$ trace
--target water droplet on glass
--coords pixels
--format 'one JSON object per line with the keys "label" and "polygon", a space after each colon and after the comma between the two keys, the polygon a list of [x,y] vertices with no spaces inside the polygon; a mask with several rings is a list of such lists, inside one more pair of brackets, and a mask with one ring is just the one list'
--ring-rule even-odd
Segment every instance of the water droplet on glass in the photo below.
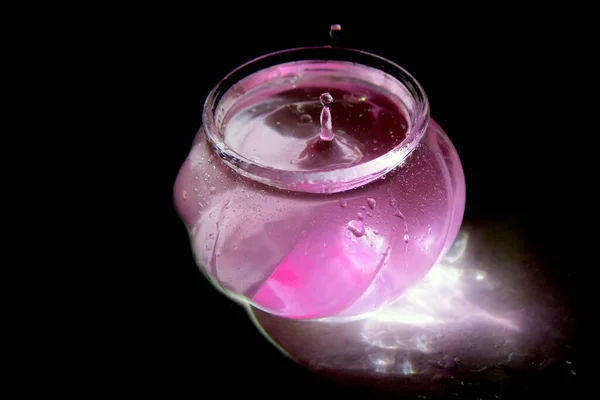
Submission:
{"label": "water droplet on glass", "polygon": [[401,211],[400,210],[396,210],[395,214],[394,215],[399,218],[404,219],[405,219],[405,217]]}
{"label": "water droplet on glass", "polygon": [[300,123],[304,124],[311,123],[312,121],[312,117],[308,114],[302,114],[300,118]]}
{"label": "water droplet on glass", "polygon": [[214,239],[215,237],[214,233],[210,233],[209,236],[210,239]]}
{"label": "water droplet on glass", "polygon": [[404,242],[407,243],[408,243],[410,238],[408,233],[405,233],[404,236]]}
{"label": "water droplet on glass", "polygon": [[183,199],[186,200],[187,198],[187,191],[184,190],[182,194]]}
{"label": "water droplet on glass", "polygon": [[363,223],[359,221],[353,220],[352,220],[348,222],[348,228],[356,237],[360,237],[365,235],[365,228]]}
{"label": "water droplet on glass", "polygon": [[340,207],[345,208],[347,205],[347,201],[344,199],[340,199],[339,201]]}
{"label": "water droplet on glass", "polygon": [[209,188],[211,194],[215,194],[216,193],[216,189],[213,185],[211,188],[210,186],[210,190]]}
{"label": "water droplet on glass", "polygon": [[376,200],[373,198],[367,198],[367,203],[369,207],[373,210],[376,208]]}
{"label": "water droplet on glass", "polygon": [[357,212],[357,218],[362,221],[363,219],[364,221],[364,216],[363,214],[359,212],[358,214]]}

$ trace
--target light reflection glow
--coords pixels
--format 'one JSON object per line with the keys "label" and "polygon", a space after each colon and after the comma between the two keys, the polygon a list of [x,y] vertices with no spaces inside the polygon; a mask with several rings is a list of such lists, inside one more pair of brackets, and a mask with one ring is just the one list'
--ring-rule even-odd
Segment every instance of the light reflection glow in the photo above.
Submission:
{"label": "light reflection glow", "polygon": [[[425,333],[413,334],[410,326],[417,328],[425,326],[477,322],[496,325],[514,331],[520,331],[519,325],[513,321],[484,309],[479,305],[465,297],[466,290],[489,279],[487,272],[477,269],[471,268],[463,257],[468,241],[468,233],[461,232],[448,254],[415,286],[407,291],[402,297],[392,304],[364,318],[360,333],[362,339],[366,344],[383,349],[393,349],[416,350],[423,353],[429,353],[435,350],[435,337],[431,337]],[[403,324],[407,328],[400,328]]]}

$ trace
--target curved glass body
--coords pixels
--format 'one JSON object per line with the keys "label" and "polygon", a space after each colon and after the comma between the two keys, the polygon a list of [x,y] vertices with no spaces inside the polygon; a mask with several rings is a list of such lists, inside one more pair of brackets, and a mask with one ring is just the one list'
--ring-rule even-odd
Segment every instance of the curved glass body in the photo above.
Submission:
{"label": "curved glass body", "polygon": [[[375,55],[349,49],[315,48],[287,50],[254,60],[228,75],[208,96],[203,115],[203,124],[174,184],[174,203],[189,231],[197,263],[215,285],[237,301],[249,303],[269,313],[290,318],[305,319],[354,316],[373,311],[397,299],[409,287],[422,278],[450,246],[458,233],[465,205],[464,175],[456,150],[439,125],[429,118],[428,100],[418,83],[402,68]],[[323,108],[318,96],[324,92],[332,94],[331,115],[335,137],[330,143],[319,140],[319,114]]]}

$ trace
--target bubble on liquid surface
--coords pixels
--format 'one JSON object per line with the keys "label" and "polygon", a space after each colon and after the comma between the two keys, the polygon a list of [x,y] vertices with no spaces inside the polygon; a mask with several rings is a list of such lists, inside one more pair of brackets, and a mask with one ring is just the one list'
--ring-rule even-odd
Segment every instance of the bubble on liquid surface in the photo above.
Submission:
{"label": "bubble on liquid surface", "polygon": [[352,220],[348,222],[347,226],[350,231],[355,235],[353,236],[359,237],[363,236],[366,234],[364,225],[361,221]]}
{"label": "bubble on liquid surface", "polygon": [[407,243],[408,243],[410,238],[408,233],[405,233],[404,236],[404,242]]}
{"label": "bubble on liquid surface", "polygon": [[215,194],[216,193],[216,189],[213,185],[209,190],[211,194]]}
{"label": "bubble on liquid surface", "polygon": [[297,115],[300,115],[304,113],[305,112],[304,108],[301,104],[293,103],[288,105],[287,104],[287,108],[293,113]]}
{"label": "bubble on liquid surface", "polygon": [[300,123],[304,124],[311,123],[312,121],[312,117],[308,114],[302,114],[300,118]]}
{"label": "bubble on liquid surface", "polygon": [[394,215],[399,218],[404,219],[405,219],[405,217],[401,211],[400,210],[396,210],[395,214]]}
{"label": "bubble on liquid surface", "polygon": [[326,92],[320,95],[320,101],[323,106],[326,106],[332,103],[333,102],[333,98],[331,94],[328,92]]}
{"label": "bubble on liquid surface", "polygon": [[368,97],[366,93],[358,92],[360,93],[347,93],[343,95],[343,99],[347,101],[347,102],[354,103],[354,104],[364,102],[366,101]]}
{"label": "bubble on liquid surface", "polygon": [[373,198],[367,198],[367,203],[371,210],[374,210],[376,207],[376,200]]}
{"label": "bubble on liquid surface", "polygon": [[347,205],[347,201],[344,199],[340,199],[339,202],[340,207],[345,208]]}

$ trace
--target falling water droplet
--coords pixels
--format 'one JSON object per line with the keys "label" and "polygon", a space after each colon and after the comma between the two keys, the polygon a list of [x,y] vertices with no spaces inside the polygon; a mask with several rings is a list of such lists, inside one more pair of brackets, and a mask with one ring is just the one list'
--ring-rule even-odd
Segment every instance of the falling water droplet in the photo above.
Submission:
{"label": "falling water droplet", "polygon": [[373,198],[367,198],[367,203],[369,207],[373,210],[376,208],[376,200]]}
{"label": "falling water droplet", "polygon": [[209,188],[211,194],[215,194],[216,193],[216,189],[213,185],[211,188],[210,186],[210,190]]}
{"label": "falling water droplet", "polygon": [[410,238],[408,233],[405,233],[404,236],[404,242],[407,243],[408,243]]}
{"label": "falling water droplet", "polygon": [[365,228],[363,223],[359,221],[353,220],[352,220],[348,222],[348,228],[356,237],[360,237],[365,235]]}
{"label": "falling water droplet", "polygon": [[337,39],[337,32],[341,31],[342,29],[341,25],[339,24],[332,24],[330,28],[330,30],[329,34],[332,39]]}
{"label": "falling water droplet", "polygon": [[312,121],[312,117],[308,114],[302,114],[300,118],[300,123],[304,124],[311,123]]}
{"label": "falling water droplet", "polygon": [[345,208],[347,205],[347,201],[343,198],[339,200],[339,203],[340,207]]}
{"label": "falling water droplet", "polygon": [[357,218],[362,221],[363,219],[364,221],[364,216],[363,214],[359,212],[358,214],[357,212]]}
{"label": "falling water droplet", "polygon": [[428,229],[427,234],[430,234],[432,230],[431,226],[429,226]]}
{"label": "falling water droplet", "polygon": [[405,217],[401,211],[400,210],[396,210],[395,214],[394,215],[399,218],[404,219],[405,219]]}
{"label": "falling water droplet", "polygon": [[210,233],[209,236],[210,239],[214,239],[215,236],[214,233]]}

